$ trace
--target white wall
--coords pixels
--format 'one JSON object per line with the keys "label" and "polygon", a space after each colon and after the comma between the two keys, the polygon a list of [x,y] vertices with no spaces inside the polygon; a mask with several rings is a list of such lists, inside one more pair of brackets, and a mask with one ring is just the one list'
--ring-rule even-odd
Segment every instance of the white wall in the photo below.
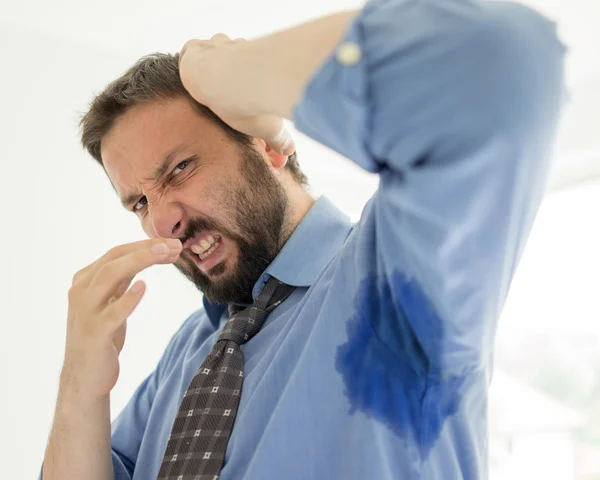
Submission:
{"label": "white wall", "polygon": [[575,480],[575,461],[574,442],[570,432],[554,431],[547,432],[524,432],[515,434],[512,439],[510,451],[501,467],[491,473],[490,480],[530,480],[534,479],[555,480]]}

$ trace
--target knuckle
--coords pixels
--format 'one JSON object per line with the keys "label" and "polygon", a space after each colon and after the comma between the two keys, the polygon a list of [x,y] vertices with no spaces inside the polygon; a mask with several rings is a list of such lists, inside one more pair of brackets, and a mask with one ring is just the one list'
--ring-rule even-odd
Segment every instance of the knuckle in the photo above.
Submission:
{"label": "knuckle", "polygon": [[74,285],[78,284],[82,282],[86,276],[91,266],[87,266],[75,272],[75,273],[72,278],[72,285]]}
{"label": "knuckle", "polygon": [[115,246],[108,250],[106,254],[105,253],[105,257],[109,258],[113,258],[118,257],[122,249],[122,246],[118,245],[120,246]]}
{"label": "knuckle", "polygon": [[82,270],[78,271],[73,275],[71,284],[73,286],[77,284],[81,281],[83,274]]}
{"label": "knuckle", "polygon": [[227,41],[231,40],[229,36],[227,34],[220,32],[212,36],[211,40],[215,41]]}
{"label": "knuckle", "polygon": [[78,285],[75,284],[71,286],[68,292],[68,297],[69,301],[72,301],[78,297],[80,293],[80,289]]}

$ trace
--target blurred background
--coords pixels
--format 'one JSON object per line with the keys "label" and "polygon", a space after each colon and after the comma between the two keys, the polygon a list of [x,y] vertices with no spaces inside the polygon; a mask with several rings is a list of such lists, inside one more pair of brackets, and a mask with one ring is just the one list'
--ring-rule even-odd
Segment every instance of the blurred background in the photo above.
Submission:
{"label": "blurred background", "polygon": [[[0,164],[2,184],[0,198],[3,260],[0,272],[0,370],[0,467],[3,479],[19,480],[37,477],[52,419],[63,352],[68,290],[74,273],[116,245],[140,239],[144,235],[135,218],[123,210],[102,171],[79,147],[77,122],[92,96],[141,56],[156,51],[177,52],[189,38],[209,38],[219,31],[234,37],[252,38],[337,10],[362,7],[363,1],[284,2],[273,0],[102,1],[69,0],[14,2],[0,1]],[[524,1],[557,21],[562,39],[569,46],[568,77],[571,99],[561,130],[551,183],[517,273],[498,329],[496,362],[490,402],[491,479],[599,480],[600,476],[600,55],[600,0],[528,0]],[[172,334],[186,317],[201,306],[200,294],[172,267],[155,267],[141,274],[148,286],[144,300],[129,321],[128,339],[121,356],[121,377],[112,395],[112,418],[121,410],[140,381],[152,370]],[[314,195],[324,194],[356,220],[364,204],[377,188],[378,179],[301,134],[296,134],[300,164],[310,179]]]}

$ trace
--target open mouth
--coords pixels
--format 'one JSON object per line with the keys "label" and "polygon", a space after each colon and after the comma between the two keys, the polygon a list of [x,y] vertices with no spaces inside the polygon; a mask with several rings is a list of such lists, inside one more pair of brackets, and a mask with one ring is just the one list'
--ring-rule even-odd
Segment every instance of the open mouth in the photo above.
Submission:
{"label": "open mouth", "polygon": [[190,239],[184,243],[184,248],[188,248],[193,261],[200,270],[206,272],[225,259],[226,255],[226,249],[223,244],[224,240],[221,236],[215,233],[204,233],[199,236]]}
{"label": "open mouth", "polygon": [[207,237],[194,244],[190,248],[190,250],[199,257],[200,260],[205,260],[220,246],[221,242],[221,238],[218,236],[208,235]]}

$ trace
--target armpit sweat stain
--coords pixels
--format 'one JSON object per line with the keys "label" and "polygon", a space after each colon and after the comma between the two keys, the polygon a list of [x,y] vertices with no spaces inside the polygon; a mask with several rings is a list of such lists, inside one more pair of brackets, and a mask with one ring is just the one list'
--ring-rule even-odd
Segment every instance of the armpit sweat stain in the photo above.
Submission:
{"label": "armpit sweat stain", "polygon": [[464,379],[460,377],[454,377],[444,380],[428,375],[430,362],[439,360],[429,351],[426,355],[416,338],[411,324],[419,326],[421,335],[431,336],[428,346],[436,345],[443,334],[443,324],[415,281],[408,281],[402,272],[394,272],[391,279],[373,276],[362,281],[355,300],[354,316],[346,322],[348,341],[338,347],[336,358],[336,368],[343,377],[345,392],[351,406],[349,414],[354,414],[357,410],[387,426],[393,433],[417,444],[422,457],[426,457],[439,435],[446,418],[457,411],[460,400],[460,389]]}

